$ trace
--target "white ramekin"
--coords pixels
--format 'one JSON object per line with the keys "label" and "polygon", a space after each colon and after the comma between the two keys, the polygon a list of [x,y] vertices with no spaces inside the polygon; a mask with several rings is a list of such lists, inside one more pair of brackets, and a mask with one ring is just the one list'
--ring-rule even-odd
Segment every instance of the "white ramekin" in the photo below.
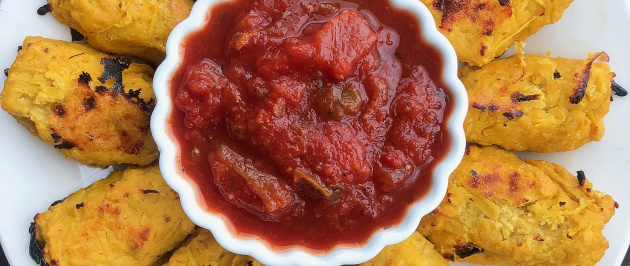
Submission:
{"label": "white ramekin", "polygon": [[179,195],[184,211],[193,222],[202,227],[210,230],[219,244],[231,252],[253,256],[263,264],[272,265],[329,265],[356,264],[369,260],[379,253],[385,246],[401,242],[410,236],[417,227],[421,218],[439,205],[445,195],[449,176],[459,163],[464,153],[466,143],[463,128],[463,122],[468,106],[467,94],[457,75],[458,62],[454,50],[449,42],[437,29],[432,16],[428,9],[418,0],[391,0],[392,6],[409,11],[418,18],[423,38],[436,47],[443,57],[444,66],[442,79],[453,97],[450,102],[454,107],[446,122],[448,132],[452,143],[448,154],[436,167],[432,177],[432,186],[425,197],[409,207],[408,211],[400,224],[375,232],[363,246],[349,248],[337,245],[325,254],[311,254],[308,249],[294,248],[282,251],[276,251],[261,241],[254,239],[242,239],[233,235],[221,216],[207,212],[197,200],[201,198],[195,184],[182,175],[180,161],[180,149],[170,124],[169,118],[173,108],[170,85],[172,76],[182,62],[181,45],[186,36],[204,26],[210,9],[215,5],[227,0],[200,0],[195,3],[190,16],[176,27],[168,38],[167,47],[167,57],[157,70],[154,77],[154,89],[157,99],[157,105],[152,113],[151,126],[153,136],[160,150],[160,168],[166,181]]}

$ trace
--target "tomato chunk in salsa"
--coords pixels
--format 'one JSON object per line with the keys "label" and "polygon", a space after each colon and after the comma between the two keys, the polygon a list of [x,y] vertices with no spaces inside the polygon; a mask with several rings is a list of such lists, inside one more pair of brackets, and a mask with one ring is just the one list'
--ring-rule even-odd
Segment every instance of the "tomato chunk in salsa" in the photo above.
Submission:
{"label": "tomato chunk in salsa", "polygon": [[430,186],[433,168],[450,144],[443,122],[450,110],[448,95],[440,79],[442,62],[436,50],[421,38],[418,22],[411,14],[394,8],[385,0],[309,0],[232,0],[211,9],[207,26],[184,41],[185,59],[172,82],[174,101],[177,109],[172,118],[175,134],[180,143],[182,169],[198,184],[209,211],[222,213],[229,218],[234,230],[240,234],[260,236],[275,246],[299,245],[320,250],[342,243],[349,244],[364,242],[375,231],[399,222],[410,204],[422,198]]}

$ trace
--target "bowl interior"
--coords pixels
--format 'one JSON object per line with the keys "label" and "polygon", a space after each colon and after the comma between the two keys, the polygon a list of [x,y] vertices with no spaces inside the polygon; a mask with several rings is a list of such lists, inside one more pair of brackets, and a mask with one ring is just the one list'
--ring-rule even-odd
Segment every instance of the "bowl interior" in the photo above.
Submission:
{"label": "bowl interior", "polygon": [[429,11],[419,0],[391,0],[391,4],[395,7],[409,11],[418,18],[423,37],[443,55],[444,66],[442,79],[454,98],[450,100],[454,107],[446,122],[451,141],[449,153],[436,167],[432,176],[433,185],[424,198],[411,206],[402,222],[396,226],[375,232],[365,244],[359,247],[336,246],[325,254],[317,253],[296,247],[281,251],[275,250],[259,240],[238,238],[232,234],[223,218],[219,215],[207,212],[198,201],[201,197],[196,186],[189,178],[185,177],[179,166],[180,154],[178,143],[174,136],[169,117],[173,109],[170,84],[172,77],[183,61],[181,44],[189,34],[196,31],[205,25],[209,11],[213,6],[226,0],[198,0],[195,5],[189,18],[180,23],[172,32],[167,43],[167,58],[157,69],[154,80],[154,88],[158,101],[151,120],[152,133],[160,151],[160,167],[165,180],[179,195],[185,212],[194,223],[210,230],[219,244],[231,252],[252,256],[264,264],[283,265],[293,265],[297,264],[316,265],[324,264],[331,265],[361,263],[375,256],[384,246],[400,242],[410,236],[418,225],[421,217],[437,207],[445,195],[449,176],[459,163],[464,154],[465,140],[462,124],[467,110],[467,96],[463,86],[457,77],[457,60],[454,50],[446,38],[437,31],[434,21]]}

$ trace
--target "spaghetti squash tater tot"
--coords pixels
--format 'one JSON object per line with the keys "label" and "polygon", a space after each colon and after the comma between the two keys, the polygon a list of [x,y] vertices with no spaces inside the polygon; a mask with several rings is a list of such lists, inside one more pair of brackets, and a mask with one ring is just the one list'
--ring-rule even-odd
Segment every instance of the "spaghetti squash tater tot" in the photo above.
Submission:
{"label": "spaghetti squash tater tot", "polygon": [[[216,265],[236,266],[255,265],[262,265],[257,261],[249,256],[240,255],[229,252],[220,246],[213,237],[209,230],[201,228],[197,228],[194,234],[177,249],[175,251],[169,261],[165,266],[178,266],[182,265],[191,266]],[[399,266],[403,265],[426,266],[448,266],[448,261],[441,256],[430,242],[417,232],[414,232],[411,237],[400,243],[385,247],[376,257],[364,263],[359,266]]]}
{"label": "spaghetti squash tater tot", "polygon": [[211,265],[234,266],[258,266],[262,265],[250,256],[240,255],[232,253],[220,246],[214,238],[209,230],[202,228],[197,228],[193,234],[178,248],[175,251],[165,266],[196,266]]}
{"label": "spaghetti squash tater tot", "polygon": [[516,55],[506,59],[498,59],[481,68],[464,67],[460,72],[460,77],[467,90],[470,104],[464,127],[467,141],[484,145],[499,145],[506,149],[517,151],[556,152],[574,150],[591,141],[599,141],[605,132],[603,119],[609,110],[612,80],[615,75],[605,63],[593,63],[597,58],[607,61],[608,57],[605,53],[591,54],[586,60],[575,60],[530,54],[525,56]]}
{"label": "spaghetti squash tater tot", "polygon": [[421,0],[430,10],[433,15],[439,30],[446,36],[453,46],[460,60],[475,66],[481,66],[486,64],[503,53],[516,41],[522,41],[535,33],[545,25],[554,23],[560,19],[565,9],[571,4],[573,0],[521,0],[517,1],[505,0]]}
{"label": "spaghetti squash tater tot", "polygon": [[110,265],[152,265],[165,253],[173,249],[194,231],[195,226],[184,213],[177,194],[166,183],[161,176],[158,165],[145,168],[133,168],[122,171],[116,171],[108,177],[72,194],[60,202],[53,204],[48,211],[37,214],[31,227],[31,238],[30,253],[34,260],[41,265]]}
{"label": "spaghetti squash tater tot", "polygon": [[23,47],[10,69],[10,73],[4,85],[0,100],[2,108],[13,116],[33,134],[39,137],[47,144],[54,144],[55,148],[65,155],[86,164],[104,167],[110,165],[124,163],[146,165],[154,161],[158,156],[158,151],[149,129],[149,122],[152,109],[155,102],[152,87],[153,68],[144,64],[130,63],[126,58],[108,55],[91,48],[87,45],[47,39],[39,37],[26,37]]}
{"label": "spaghetti squash tater tot", "polygon": [[470,146],[467,150],[462,162],[451,175],[446,196],[440,206],[421,220],[419,231],[428,238],[445,257],[452,260],[483,264],[512,265],[593,265],[600,260],[609,245],[602,233],[602,229],[612,216],[618,204],[609,196],[592,189],[592,185],[580,170],[577,178],[562,167],[545,161],[521,160],[513,154],[495,147]]}
{"label": "spaghetti squash tater tot", "polygon": [[385,247],[376,257],[364,263],[360,264],[360,266],[401,266],[405,265],[414,266],[448,266],[449,264],[435,248],[434,245],[423,236],[417,232],[414,232],[410,237],[403,242]]}
{"label": "spaghetti squash tater tot", "polygon": [[48,0],[52,11],[52,15],[62,23],[75,29],[86,37],[88,43],[99,50],[120,54],[131,55],[149,59],[156,63],[161,62],[165,56],[167,38],[174,27],[180,22],[187,18],[193,5],[192,0],[111,0],[88,1],[82,0]]}

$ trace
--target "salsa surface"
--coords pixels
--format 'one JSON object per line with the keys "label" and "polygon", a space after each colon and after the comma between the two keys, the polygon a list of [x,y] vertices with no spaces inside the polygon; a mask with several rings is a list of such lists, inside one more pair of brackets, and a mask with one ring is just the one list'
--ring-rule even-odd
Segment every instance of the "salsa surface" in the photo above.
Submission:
{"label": "salsa surface", "polygon": [[421,38],[418,22],[410,13],[393,8],[387,0],[316,1],[278,0],[235,0],[215,6],[210,12],[208,25],[185,39],[183,62],[172,81],[173,99],[177,107],[171,118],[175,135],[180,144],[182,169],[198,186],[208,209],[226,216],[237,234],[259,236],[277,248],[299,245],[316,250],[327,250],[337,244],[363,244],[373,232],[400,222],[409,205],[423,198],[430,187],[433,169],[451,145],[443,122],[452,109],[441,79],[442,61],[436,50]]}

